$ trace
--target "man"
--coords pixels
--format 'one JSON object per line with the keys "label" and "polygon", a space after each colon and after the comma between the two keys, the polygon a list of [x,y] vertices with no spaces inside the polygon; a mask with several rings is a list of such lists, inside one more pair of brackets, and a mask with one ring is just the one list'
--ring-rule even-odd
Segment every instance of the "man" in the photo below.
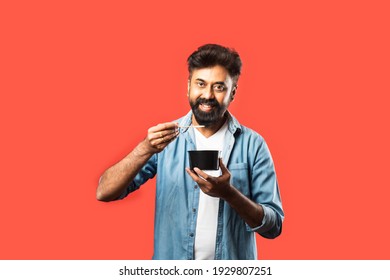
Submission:
{"label": "man", "polygon": [[[219,45],[209,44],[201,47],[188,57],[189,78],[188,83],[188,98],[192,110],[176,122],[163,123],[150,128],[145,139],[138,144],[132,152],[119,162],[105,171],[100,180],[97,190],[97,200],[108,201],[123,198],[157,174],[155,218],[154,251],[153,259],[257,259],[255,232],[266,238],[274,238],[280,235],[284,217],[273,162],[266,144],[259,134],[239,124],[227,109],[235,97],[242,63],[237,52]],[[189,169],[188,150],[222,150],[219,173],[202,171],[198,168]]]}

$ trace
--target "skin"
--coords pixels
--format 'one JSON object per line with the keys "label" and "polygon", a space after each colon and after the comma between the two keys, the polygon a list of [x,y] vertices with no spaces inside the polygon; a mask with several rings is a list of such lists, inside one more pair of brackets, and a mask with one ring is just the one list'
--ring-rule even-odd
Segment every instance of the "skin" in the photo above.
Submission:
{"label": "skin", "polygon": [[[137,145],[134,150],[119,162],[108,169],[103,173],[98,186],[96,195],[98,200],[103,201],[110,201],[116,199],[123,191],[153,154],[160,152],[179,135],[177,123],[168,122],[149,128],[146,138]],[[206,127],[197,128],[205,137],[209,137],[219,130],[226,120],[225,113],[235,96],[237,87],[237,80],[230,76],[228,72],[224,67],[218,65],[213,67],[197,69],[194,69],[188,82],[188,97],[189,101],[194,101],[199,98],[214,99],[221,105],[225,105],[225,109],[214,123]],[[195,167],[193,172],[189,168],[185,168],[189,176],[198,184],[200,188],[205,194],[225,200],[243,219],[250,227],[256,227],[260,225],[264,215],[263,208],[239,192],[230,182],[231,174],[220,158],[220,164],[222,175],[218,177],[209,176],[201,170]],[[213,107],[200,104],[199,109],[209,113]],[[199,125],[194,116],[192,120],[192,125]]]}
{"label": "skin", "polygon": [[[189,81],[188,82],[188,94],[187,94],[189,102],[194,102],[199,98],[210,99],[214,99],[221,105],[227,108],[234,98],[237,87],[235,81],[228,73],[226,69],[218,65],[213,67],[207,68],[197,69],[193,71]],[[213,124],[204,128],[197,128],[205,137],[209,137],[219,130],[224,123],[226,119],[224,116],[225,110],[218,120]],[[213,110],[207,107],[199,106],[200,109],[206,112]],[[199,125],[194,115],[191,120],[194,125]]]}

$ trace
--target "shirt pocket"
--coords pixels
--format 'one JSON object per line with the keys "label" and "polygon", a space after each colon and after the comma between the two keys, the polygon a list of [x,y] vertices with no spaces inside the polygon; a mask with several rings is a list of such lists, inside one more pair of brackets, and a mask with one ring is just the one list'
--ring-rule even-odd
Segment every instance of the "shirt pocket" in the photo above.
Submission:
{"label": "shirt pocket", "polygon": [[243,194],[248,197],[250,196],[250,181],[248,167],[247,163],[243,162],[245,163],[233,163],[229,165],[229,170],[231,174],[231,182],[233,186],[237,189]]}

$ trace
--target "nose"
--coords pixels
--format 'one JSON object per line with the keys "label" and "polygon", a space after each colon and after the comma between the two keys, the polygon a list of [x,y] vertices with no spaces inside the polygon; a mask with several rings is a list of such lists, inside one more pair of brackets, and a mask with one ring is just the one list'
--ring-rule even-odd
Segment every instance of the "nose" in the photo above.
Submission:
{"label": "nose", "polygon": [[210,86],[205,87],[202,93],[202,97],[206,99],[213,99],[215,97],[214,94],[212,86],[208,85]]}

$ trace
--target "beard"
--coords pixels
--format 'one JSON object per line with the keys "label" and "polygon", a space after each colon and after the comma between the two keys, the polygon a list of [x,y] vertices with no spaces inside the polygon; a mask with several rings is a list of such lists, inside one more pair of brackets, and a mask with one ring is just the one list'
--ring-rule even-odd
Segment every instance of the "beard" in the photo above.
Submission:
{"label": "beard", "polygon": [[[206,127],[218,122],[223,116],[225,111],[226,111],[226,106],[223,106],[219,104],[217,100],[213,99],[209,99],[199,98],[194,102],[190,101],[190,105],[195,118],[199,125],[205,125]],[[200,104],[202,104],[207,105],[212,107],[212,110],[209,112],[205,112],[199,109]]]}

